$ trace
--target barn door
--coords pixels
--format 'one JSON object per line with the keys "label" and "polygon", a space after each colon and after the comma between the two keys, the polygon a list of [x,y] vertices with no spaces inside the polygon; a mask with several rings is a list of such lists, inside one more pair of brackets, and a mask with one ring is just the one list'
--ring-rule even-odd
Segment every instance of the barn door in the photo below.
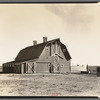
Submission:
{"label": "barn door", "polygon": [[26,63],[24,63],[24,73],[26,73]]}
{"label": "barn door", "polygon": [[60,70],[59,57],[56,55],[54,55],[53,58],[53,60],[54,72],[59,73],[60,71]]}
{"label": "barn door", "polygon": [[54,67],[50,62],[49,67],[49,72],[52,73],[54,72]]}
{"label": "barn door", "polygon": [[51,52],[52,50],[51,55],[53,57],[53,61],[54,71],[55,73],[59,73],[60,71],[59,57],[62,58],[60,54],[60,42],[58,41],[54,41],[51,45]]}
{"label": "barn door", "polygon": [[26,63],[22,63],[21,72],[22,74],[26,73]]}
{"label": "barn door", "polygon": [[31,71],[32,69],[32,73],[34,73],[34,62],[32,65]]}
{"label": "barn door", "polygon": [[27,73],[34,73],[34,67],[35,67],[34,63],[28,63],[27,68],[28,72],[27,70]]}

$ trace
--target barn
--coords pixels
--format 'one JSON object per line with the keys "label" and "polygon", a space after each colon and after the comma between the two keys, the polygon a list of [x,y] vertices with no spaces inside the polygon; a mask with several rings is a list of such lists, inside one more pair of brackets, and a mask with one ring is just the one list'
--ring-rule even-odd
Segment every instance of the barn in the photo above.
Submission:
{"label": "barn", "polygon": [[49,41],[47,41],[47,37],[43,37],[43,42],[39,44],[37,44],[37,40],[33,41],[33,45],[25,48],[21,50],[20,51],[14,61],[9,62],[5,63],[1,66],[3,66],[3,73],[18,73],[20,74],[29,73],[27,74],[32,73],[70,73],[71,71],[71,57],[65,45],[61,42],[59,38],[58,39],[54,39]]}

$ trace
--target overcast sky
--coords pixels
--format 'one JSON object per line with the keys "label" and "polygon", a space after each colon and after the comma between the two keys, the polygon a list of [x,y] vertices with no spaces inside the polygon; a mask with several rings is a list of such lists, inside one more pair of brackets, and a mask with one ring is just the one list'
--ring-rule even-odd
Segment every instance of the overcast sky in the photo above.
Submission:
{"label": "overcast sky", "polygon": [[100,65],[100,3],[96,3],[98,4],[0,4],[0,66],[1,64],[6,62],[13,61],[20,50],[24,48],[33,44],[33,40],[37,40],[39,44],[43,41],[42,36],[47,36],[49,41],[50,39],[60,38],[61,42],[65,44],[72,58],[72,64],[76,64],[87,65],[85,64],[94,65]]}

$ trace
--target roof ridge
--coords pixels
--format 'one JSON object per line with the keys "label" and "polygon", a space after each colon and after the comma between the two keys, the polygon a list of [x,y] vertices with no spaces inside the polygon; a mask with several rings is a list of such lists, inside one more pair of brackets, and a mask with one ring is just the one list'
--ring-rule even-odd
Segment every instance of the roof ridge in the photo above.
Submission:
{"label": "roof ridge", "polygon": [[[45,44],[46,46],[46,43],[57,40],[60,40],[60,38],[55,38],[57,39],[53,39],[46,42],[43,42],[38,44],[29,46],[22,49],[22,50],[33,47],[34,46],[34,47],[37,46],[42,45],[40,44]],[[21,50],[20,49],[20,51],[21,51]]]}

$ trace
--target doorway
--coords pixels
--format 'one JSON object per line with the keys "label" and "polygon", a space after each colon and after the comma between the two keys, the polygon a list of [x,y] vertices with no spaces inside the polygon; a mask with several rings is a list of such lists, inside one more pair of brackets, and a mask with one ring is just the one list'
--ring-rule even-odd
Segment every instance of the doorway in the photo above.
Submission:
{"label": "doorway", "polygon": [[53,73],[54,69],[53,65],[50,63],[49,66],[49,72],[52,73]]}

